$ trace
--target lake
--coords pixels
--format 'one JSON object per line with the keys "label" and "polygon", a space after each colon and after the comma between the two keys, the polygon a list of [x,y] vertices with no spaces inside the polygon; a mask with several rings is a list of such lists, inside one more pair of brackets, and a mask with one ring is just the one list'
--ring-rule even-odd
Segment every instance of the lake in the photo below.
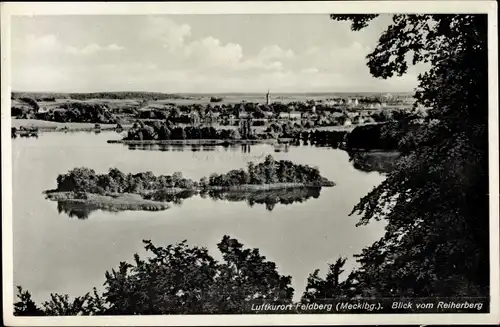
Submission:
{"label": "lake", "polygon": [[[185,240],[191,245],[205,246],[215,258],[221,259],[216,244],[227,234],[243,243],[245,247],[258,248],[267,259],[276,263],[280,274],[291,275],[296,299],[300,297],[305,288],[307,276],[318,268],[325,274],[328,266],[340,256],[348,257],[347,272],[355,263],[351,256],[382,236],[384,225],[376,222],[364,227],[354,227],[360,217],[348,215],[354,205],[375,186],[383,181],[384,176],[377,172],[364,172],[354,168],[347,153],[342,150],[309,146],[288,147],[285,151],[276,152],[272,145],[237,146],[228,148],[212,147],[199,151],[186,148],[159,151],[155,149],[131,148],[125,145],[105,143],[110,139],[120,139],[120,135],[114,132],[90,133],[56,133],[42,133],[38,138],[19,138],[12,140],[13,160],[13,230],[14,252],[14,283],[30,291],[37,303],[47,300],[50,293],[68,294],[72,297],[85,294],[95,286],[102,290],[105,271],[117,267],[120,261],[132,262],[134,253],[145,255],[142,240],[147,238],[160,247]],[[231,169],[246,167],[248,161],[263,161],[267,154],[272,154],[277,160],[286,159],[296,163],[317,166],[322,175],[336,183],[334,188],[323,188],[319,194],[291,204],[277,204],[271,209],[262,204],[249,205],[246,201],[217,200],[195,196],[185,199],[168,210],[159,212],[113,212],[92,211],[86,219],[77,219],[58,209],[57,202],[47,201],[42,191],[55,188],[57,175],[76,167],[87,167],[104,174],[113,166],[126,173],[151,171],[155,174],[170,174],[180,170],[184,176],[196,179],[215,173],[224,173]]]}

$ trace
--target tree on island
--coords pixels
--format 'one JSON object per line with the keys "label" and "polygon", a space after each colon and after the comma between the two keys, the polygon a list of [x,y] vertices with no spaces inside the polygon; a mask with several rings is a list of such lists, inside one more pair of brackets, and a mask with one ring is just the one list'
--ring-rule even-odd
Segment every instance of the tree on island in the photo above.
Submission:
{"label": "tree on island", "polygon": [[198,139],[239,139],[240,137],[238,131],[231,129],[216,129],[211,126],[174,126],[171,121],[168,119],[162,122],[158,121],[152,122],[143,122],[135,123],[129,131],[124,139],[127,140],[175,140]]}
{"label": "tree on island", "polygon": [[[489,219],[488,174],[488,80],[487,15],[393,15],[393,22],[381,36],[375,49],[367,58],[371,74],[376,77],[385,78],[406,73],[408,66],[406,55],[413,55],[412,63],[424,62],[430,64],[430,69],[419,76],[419,86],[415,95],[417,104],[430,108],[427,127],[413,132],[396,167],[381,184],[360,200],[352,212],[363,215],[357,225],[366,225],[372,220],[384,219],[387,223],[385,235],[381,239],[365,249],[356,257],[360,265],[335,293],[341,297],[347,288],[356,290],[355,295],[376,296],[487,296],[489,292]],[[361,30],[378,15],[331,15],[334,20],[351,21],[353,30]]]}
{"label": "tree on island", "polygon": [[57,176],[57,188],[50,192],[73,192],[77,195],[84,197],[85,193],[104,194],[131,193],[150,195],[151,191],[160,191],[171,188],[190,190],[201,190],[213,187],[217,188],[246,185],[258,185],[282,183],[289,183],[299,186],[315,187],[330,186],[335,185],[321,175],[317,168],[293,163],[287,160],[277,161],[269,154],[262,163],[248,162],[247,171],[243,169],[235,169],[223,174],[214,173],[197,181],[184,177],[181,172],[175,172],[171,175],[162,175],[156,176],[151,172],[143,172],[135,174],[126,174],[115,168],[111,168],[107,174],[98,174],[92,169],[81,167],[74,168],[66,173]]}
{"label": "tree on island", "polygon": [[282,160],[276,161],[271,155],[267,155],[264,162],[256,164],[250,161],[247,165],[247,171],[240,169],[232,170],[225,174],[211,174],[208,183],[209,186],[222,186],[227,187],[247,184],[256,185],[260,185],[282,183],[288,183],[309,186],[333,186],[334,184],[322,176],[317,168],[304,165],[296,164],[287,160]]}
{"label": "tree on island", "polygon": [[291,286],[291,277],[279,274],[275,263],[268,261],[260,254],[258,249],[246,249],[235,239],[224,236],[218,247],[224,261],[218,262],[209,254],[206,248],[186,245],[186,241],[164,247],[157,247],[148,240],[143,241],[145,249],[152,255],[145,260],[135,254],[133,263],[121,262],[118,268],[106,272],[105,290],[101,296],[95,289],[91,292],[71,300],[67,295],[51,294],[51,298],[39,307],[33,301],[29,292],[18,287],[18,300],[14,305],[14,314],[18,316],[65,315],[110,315],[185,314],[225,314],[250,312],[250,300],[266,300],[291,303],[294,290]]}

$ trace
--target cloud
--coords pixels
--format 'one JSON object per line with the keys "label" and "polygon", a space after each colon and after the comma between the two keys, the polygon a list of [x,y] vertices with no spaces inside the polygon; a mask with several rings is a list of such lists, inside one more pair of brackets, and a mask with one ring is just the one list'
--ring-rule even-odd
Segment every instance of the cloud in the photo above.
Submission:
{"label": "cloud", "polygon": [[313,68],[309,68],[301,70],[302,73],[309,74],[315,74],[319,72],[320,71],[316,68],[312,67]]}
{"label": "cloud", "polygon": [[173,51],[175,51],[183,46],[186,38],[188,38],[191,34],[191,27],[186,24],[177,24],[171,19],[160,17],[148,17],[146,23],[141,27],[143,31],[139,36],[142,37],[161,41],[163,47]]}
{"label": "cloud", "polygon": [[198,64],[205,66],[220,66],[233,67],[241,62],[243,55],[243,50],[241,45],[233,43],[222,44],[220,40],[213,37],[208,37],[194,41],[185,45],[183,51],[187,60],[193,60]]}
{"label": "cloud", "polygon": [[119,51],[124,50],[124,47],[118,45],[113,43],[113,44],[108,45],[106,48],[110,51]]}
{"label": "cloud", "polygon": [[261,49],[258,55],[248,59],[244,54],[243,47],[237,43],[225,43],[218,38],[213,36],[208,36],[198,39],[191,39],[191,27],[186,24],[178,24],[167,18],[154,17],[149,19],[142,35],[162,43],[162,47],[166,52],[163,57],[167,67],[174,69],[184,68],[188,70],[192,70],[196,68],[204,72],[226,72],[230,71],[239,72],[245,71],[276,70],[280,70],[284,65],[282,61],[293,57],[294,53],[290,50],[284,50],[276,45],[267,46]]}
{"label": "cloud", "polygon": [[34,52],[32,51],[44,52],[57,51],[60,47],[57,37],[53,34],[48,34],[40,36],[36,36],[32,34],[28,34],[24,39],[20,39],[14,38],[12,41],[12,50],[15,51]]}
{"label": "cloud", "polygon": [[105,46],[102,46],[95,43],[90,44],[79,47],[61,43],[55,34],[48,34],[37,36],[30,34],[24,39],[14,41],[13,47],[13,51],[22,52],[35,57],[39,54],[43,55],[51,53],[54,54],[85,55],[90,55],[102,52],[115,52],[124,50],[124,47],[118,45],[113,43]]}
{"label": "cloud", "polygon": [[290,49],[286,50],[283,49],[277,45],[272,45],[270,46],[266,46],[260,50],[259,55],[258,53],[257,59],[264,61],[280,60],[293,58],[295,56],[294,52]]}
{"label": "cloud", "polygon": [[101,46],[97,44],[93,43],[80,48],[72,46],[66,46],[63,48],[63,52],[75,55],[90,55],[95,54],[99,52],[115,52],[124,50],[124,47],[119,46],[116,44],[112,44],[105,46]]}
{"label": "cloud", "polygon": [[[250,43],[243,35],[240,42],[225,42],[222,34],[210,35],[196,34],[188,24],[180,24],[164,17],[146,17],[133,31],[130,37],[120,39],[109,31],[107,44],[99,35],[83,35],[86,42],[65,44],[55,28],[46,34],[37,36],[32,34],[15,39],[15,50],[24,53],[14,58],[18,73],[14,70],[13,86],[33,90],[40,89],[40,85],[53,87],[55,91],[93,91],[117,89],[170,92],[259,92],[269,88],[274,92],[301,92],[314,90],[324,92],[363,90],[384,92],[413,89],[416,84],[417,69],[402,77],[385,80],[378,80],[372,77],[366,64],[366,56],[373,48],[361,40],[348,39],[340,43],[319,43],[302,48],[298,46],[292,49],[279,43],[279,39],[259,45],[254,39]],[[112,54],[120,52],[119,62]],[[253,42],[254,48],[246,47]],[[75,43],[79,39],[70,39]]]}

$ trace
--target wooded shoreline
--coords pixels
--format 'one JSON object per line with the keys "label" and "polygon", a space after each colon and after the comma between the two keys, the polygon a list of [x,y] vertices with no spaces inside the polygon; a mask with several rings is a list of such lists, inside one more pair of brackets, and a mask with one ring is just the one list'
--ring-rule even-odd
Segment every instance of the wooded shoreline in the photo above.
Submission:
{"label": "wooded shoreline", "polygon": [[223,145],[246,144],[274,144],[287,142],[291,142],[294,140],[291,138],[283,138],[279,139],[256,139],[252,140],[246,139],[227,139],[223,140],[219,139],[197,139],[175,140],[108,140],[107,143],[112,144],[139,145],[169,145],[173,144],[190,145]]}

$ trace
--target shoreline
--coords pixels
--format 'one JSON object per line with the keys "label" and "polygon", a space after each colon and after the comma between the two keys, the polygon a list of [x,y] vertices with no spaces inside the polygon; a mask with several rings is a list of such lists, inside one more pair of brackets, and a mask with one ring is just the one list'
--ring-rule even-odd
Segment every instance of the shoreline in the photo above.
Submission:
{"label": "shoreline", "polygon": [[72,204],[80,204],[89,206],[98,209],[108,211],[161,211],[169,209],[171,207],[165,202],[156,201],[145,199],[139,194],[124,193],[116,195],[101,195],[87,192],[83,192],[83,197],[79,197],[73,192],[61,192],[53,190],[43,192],[46,194],[46,199],[54,201]]}
{"label": "shoreline", "polygon": [[339,149],[345,151],[349,153],[361,153],[372,154],[381,153],[389,155],[399,155],[401,154],[401,150],[397,149],[385,149],[365,148],[351,148],[341,144],[338,148]]}
{"label": "shoreline", "polygon": [[[34,129],[38,132],[82,132],[105,131],[112,131],[117,130],[117,124],[90,123],[84,122],[65,122],[67,123],[41,120],[37,119],[17,119],[11,118],[11,128],[15,127],[17,130],[16,134],[26,132],[19,129],[22,128],[26,129],[30,131]],[[132,124],[122,124],[122,131],[132,128]],[[96,124],[100,125],[100,129],[95,127]]]}
{"label": "shoreline", "polygon": [[151,200],[151,195],[157,192],[162,192],[175,196],[185,192],[191,192],[195,195],[204,192],[216,191],[229,194],[239,194],[243,193],[256,194],[268,191],[300,189],[320,189],[323,187],[332,187],[336,185],[333,181],[325,180],[319,183],[285,183],[263,184],[249,184],[229,186],[219,186],[197,187],[191,189],[169,188],[153,190],[143,193],[122,193],[102,195],[88,192],[61,191],[55,190],[47,190],[43,192],[48,200],[72,204],[76,204],[85,205],[97,209],[109,211],[162,211],[170,208],[168,201],[156,200]]}
{"label": "shoreline", "polygon": [[[37,129],[33,131],[26,131],[20,130],[16,131],[16,135],[23,135],[29,133],[36,133],[59,132],[91,132],[112,131],[117,131],[116,127],[109,127],[93,128],[89,127],[73,128],[63,128],[57,127],[53,128],[49,127],[34,127]],[[23,126],[26,128],[33,128],[30,126]],[[125,132],[126,127],[120,130]]]}
{"label": "shoreline", "polygon": [[232,145],[239,144],[237,145],[254,144],[277,144],[281,142],[290,142],[293,140],[291,139],[268,139],[246,140],[217,139],[197,139],[175,140],[108,140],[107,143],[110,144],[141,145]]}
{"label": "shoreline", "polygon": [[311,188],[332,187],[336,185],[334,181],[326,181],[326,180],[321,183],[284,183],[262,184],[247,184],[231,186],[210,186],[206,188],[200,190],[204,190],[211,191],[209,190],[222,191],[232,192],[247,191],[252,191],[259,192],[257,191],[276,190],[284,189],[307,188]]}

